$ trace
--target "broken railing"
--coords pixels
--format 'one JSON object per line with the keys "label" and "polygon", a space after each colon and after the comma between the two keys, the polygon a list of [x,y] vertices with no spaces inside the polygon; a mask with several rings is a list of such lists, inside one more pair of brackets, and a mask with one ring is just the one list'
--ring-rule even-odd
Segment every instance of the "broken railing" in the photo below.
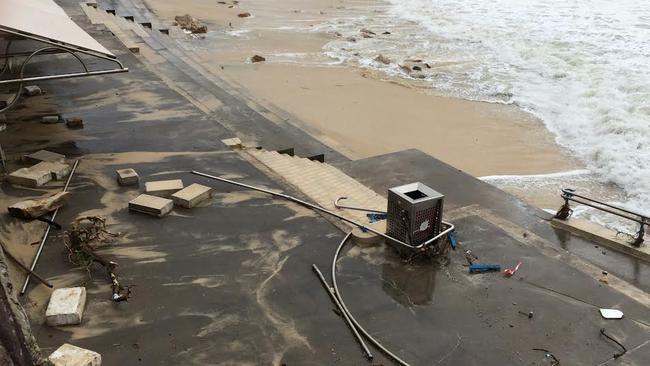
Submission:
{"label": "broken railing", "polygon": [[564,199],[564,203],[555,215],[555,218],[562,220],[566,220],[572,215],[573,211],[570,207],[569,201],[588,206],[613,215],[632,221],[640,225],[632,244],[636,246],[640,246],[644,242],[645,226],[650,224],[650,220],[647,216],[619,207],[581,195],[575,193],[575,190],[566,188],[568,189],[562,189],[561,197]]}

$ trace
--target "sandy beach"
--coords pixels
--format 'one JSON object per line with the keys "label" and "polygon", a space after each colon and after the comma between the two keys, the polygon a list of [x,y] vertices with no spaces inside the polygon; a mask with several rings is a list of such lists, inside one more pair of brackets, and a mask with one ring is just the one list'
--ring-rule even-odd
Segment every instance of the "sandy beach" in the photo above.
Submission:
{"label": "sandy beach", "polygon": [[[559,146],[540,120],[514,106],[470,101],[442,96],[434,90],[421,84],[389,77],[381,73],[333,64],[322,51],[324,46],[337,35],[309,30],[332,18],[368,12],[382,13],[382,6],[362,1],[286,1],[271,5],[263,1],[250,0],[237,3],[215,4],[209,1],[195,1],[189,4],[166,0],[147,3],[163,19],[172,22],[175,15],[188,13],[199,18],[210,30],[204,39],[193,41],[198,53],[203,56],[202,63],[264,106],[292,116],[292,121],[326,144],[353,159],[358,159],[411,148],[419,149],[475,176],[546,174],[578,169],[582,166]],[[555,207],[558,199],[554,193],[516,190],[512,192],[542,206]],[[266,57],[267,62],[254,64],[247,60],[255,53]],[[237,14],[250,13],[251,17],[241,18]]]}

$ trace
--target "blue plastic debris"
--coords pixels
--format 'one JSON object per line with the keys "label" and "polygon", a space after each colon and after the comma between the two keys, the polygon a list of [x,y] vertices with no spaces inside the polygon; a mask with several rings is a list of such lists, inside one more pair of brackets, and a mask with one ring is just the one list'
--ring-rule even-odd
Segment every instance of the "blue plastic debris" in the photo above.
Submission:
{"label": "blue plastic debris", "polygon": [[476,273],[492,271],[500,271],[502,267],[498,264],[494,264],[476,263],[478,264],[473,264],[469,266],[469,272],[472,273]]}
{"label": "blue plastic debris", "polygon": [[367,217],[368,217],[371,223],[374,223],[383,220],[387,219],[387,214],[385,213],[367,213]]}
{"label": "blue plastic debris", "polygon": [[455,231],[452,231],[448,233],[448,238],[450,245],[453,250],[456,250],[457,242]]}

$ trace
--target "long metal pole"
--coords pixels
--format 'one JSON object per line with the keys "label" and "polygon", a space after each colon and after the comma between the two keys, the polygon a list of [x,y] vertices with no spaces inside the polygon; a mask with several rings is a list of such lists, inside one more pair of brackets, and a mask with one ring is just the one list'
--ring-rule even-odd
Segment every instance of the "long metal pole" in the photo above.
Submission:
{"label": "long metal pole", "polygon": [[336,264],[339,256],[343,248],[351,235],[349,232],[342,240],[335,253],[332,263],[331,274],[334,294],[337,298],[343,310],[342,311],[352,322],[357,330],[363,334],[370,342],[400,365],[405,366],[410,366],[407,362],[403,360],[389,350],[378,341],[368,332],[364,329],[349,311],[339,291],[336,280]]}
{"label": "long metal pole", "polygon": [[[42,251],[45,243],[47,240],[51,227],[52,226],[48,224],[40,242],[39,247],[30,267],[30,271],[34,271]],[[76,160],[72,168],[62,192],[67,192],[69,185],[79,163],[79,160]],[[28,273],[19,295],[24,295],[29,284],[30,278],[32,276]],[[57,207],[54,211],[50,219],[52,221],[54,221],[59,210]]]}
{"label": "long metal pole", "polygon": [[224,178],[219,177],[196,171],[192,171],[191,173],[197,175],[230,184],[258,191],[286,199],[302,205],[325,213],[335,217],[343,221],[347,222],[364,230],[372,232],[382,237],[411,249],[420,249],[444,236],[455,229],[455,225],[443,221],[444,225],[448,225],[448,228],[432,238],[423,243],[416,246],[411,245],[390,236],[377,230],[347,218],[325,208],[279,192],[277,192],[260,187],[253,186]]}
{"label": "long metal pole", "polygon": [[331,288],[325,279],[322,273],[315,264],[312,264],[312,268],[313,270],[319,278],[323,286],[324,286],[330,297],[340,311],[349,327],[352,331],[359,344],[361,345],[366,356],[368,360],[372,360],[373,356],[371,352],[363,340],[361,336],[349,317],[343,308],[341,304]]}
{"label": "long metal pole", "polygon": [[5,80],[0,81],[0,85],[7,84],[17,83],[38,81],[51,80],[71,78],[87,76],[92,76],[110,74],[128,72],[127,67],[122,69],[105,70],[97,71],[83,72],[63,74],[57,75],[49,75],[33,77],[15,79]]}

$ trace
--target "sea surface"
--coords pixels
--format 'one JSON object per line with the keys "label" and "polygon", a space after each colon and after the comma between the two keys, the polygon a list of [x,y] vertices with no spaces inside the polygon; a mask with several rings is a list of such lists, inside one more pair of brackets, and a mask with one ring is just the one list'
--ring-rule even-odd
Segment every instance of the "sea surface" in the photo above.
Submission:
{"label": "sea surface", "polygon": [[[589,177],[622,188],[624,194],[608,200],[650,216],[650,1],[628,0],[609,1],[589,0],[388,0],[386,5],[378,6],[361,16],[339,17],[320,26],[318,30],[337,32],[342,36],[326,45],[326,54],[336,62],[380,70],[393,76],[405,78],[421,78],[442,94],[473,100],[516,105],[540,118],[561,145],[565,147],[584,163]],[[398,66],[410,59],[422,59],[432,66],[415,75],[407,73]],[[363,27],[377,35],[369,39],[358,36]],[[393,61],[388,66],[375,60],[379,53]]]}

